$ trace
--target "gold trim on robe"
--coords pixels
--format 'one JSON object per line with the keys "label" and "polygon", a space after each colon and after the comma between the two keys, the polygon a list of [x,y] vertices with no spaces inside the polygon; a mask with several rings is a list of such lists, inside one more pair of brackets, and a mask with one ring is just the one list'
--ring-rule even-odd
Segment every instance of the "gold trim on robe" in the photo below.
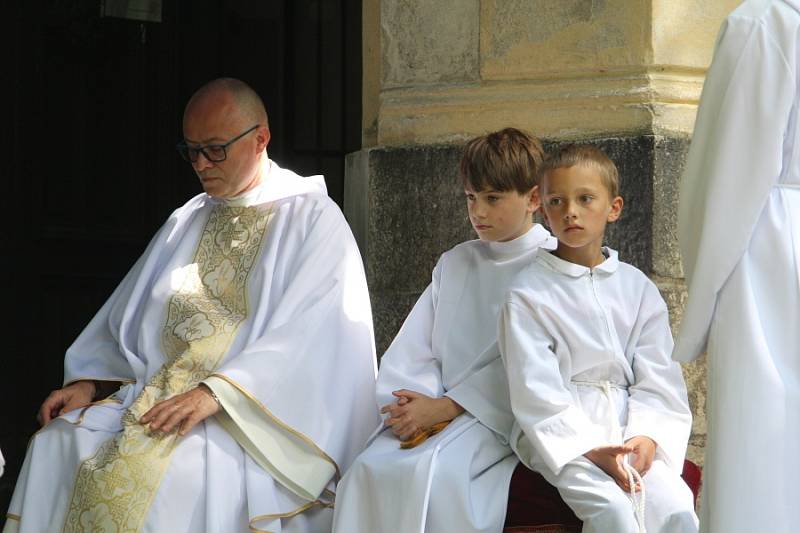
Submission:
{"label": "gold trim on robe", "polygon": [[[292,427],[276,416],[262,403],[241,385],[227,376],[214,372],[204,383],[217,393],[226,411],[218,416],[220,422],[254,460],[290,491],[307,500],[312,501],[316,500],[332,478],[337,481],[341,478],[341,472],[337,463],[309,437]],[[237,415],[242,414],[247,415],[248,411],[258,417],[259,431],[247,431],[254,430],[252,423],[246,423]],[[221,390],[220,382],[214,380],[221,380],[222,384],[230,387],[235,395],[240,395],[248,403],[244,405],[228,400],[235,400],[227,391]],[[283,464],[272,462],[269,457],[271,450],[277,448],[283,451],[274,456],[284,458]],[[310,470],[316,474],[310,475]]]}
{"label": "gold trim on robe", "polygon": [[166,361],[122,416],[122,432],[99,447],[94,456],[83,462],[79,467],[64,527],[64,532],[77,532],[98,529],[105,531],[132,532],[140,530],[179,440],[178,433],[152,433],[137,421],[155,404],[192,389],[216,370],[234,340],[239,327],[248,315],[247,280],[259,254],[271,213],[263,207],[233,207],[218,204],[212,211],[202,233],[192,264],[181,269],[182,283],[170,299],[161,338]]}
{"label": "gold trim on robe", "polygon": [[67,382],[62,387],[66,387],[79,381],[92,381],[115,382],[119,382],[123,385],[135,383],[135,381],[127,378],[110,378],[104,377],[104,378],[88,376],[84,376]]}
{"label": "gold trim on robe", "polygon": [[[292,511],[284,513],[280,513],[261,515],[251,518],[249,522],[249,528],[251,532],[260,533],[272,533],[267,530],[258,529],[253,524],[260,521],[290,518],[296,516],[316,506],[321,506],[324,508],[332,508],[335,506],[330,502],[325,502],[318,499],[308,503]],[[326,488],[325,492],[329,492]]]}

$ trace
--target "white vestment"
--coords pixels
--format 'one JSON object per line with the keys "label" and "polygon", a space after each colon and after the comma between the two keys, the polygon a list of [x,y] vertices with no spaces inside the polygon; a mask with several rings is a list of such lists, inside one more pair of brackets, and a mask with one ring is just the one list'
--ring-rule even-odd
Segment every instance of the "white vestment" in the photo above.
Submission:
{"label": "white vestment", "polygon": [[[220,201],[201,193],[173,213],[114,293],[70,348],[65,358],[65,384],[87,378],[125,383],[113,397],[55,419],[32,438],[10,507],[6,530],[26,532],[95,530],[165,532],[299,531],[320,532],[329,530],[336,479],[358,453],[378,420],[373,403],[376,369],[370,308],[361,259],[351,233],[338,207],[327,197],[321,177],[302,178],[266,159],[264,183],[238,199]],[[219,396],[223,410],[194,427],[185,437],[151,435],[136,421],[153,403],[195,387],[202,380]]]}
{"label": "white vestment", "polygon": [[442,255],[433,272],[431,284],[424,291],[381,361],[377,387],[377,405],[382,406],[397,401],[391,391],[407,388],[432,397],[448,396],[466,410],[442,431],[414,449],[399,449],[399,439],[388,429],[380,431],[364,452],[358,457],[339,485],[333,530],[340,533],[448,532],[499,532],[503,527],[511,475],[518,462],[507,442],[514,419],[510,410],[506,379],[496,342],[496,319],[508,284],[513,276],[530,261],[539,246],[554,247],[554,241],[543,227],[536,225],[523,236],[507,242],[470,241],[459,245]]}
{"label": "white vestment", "polygon": [[648,436],[658,444],[653,468],[643,477],[646,488],[645,524],[649,533],[681,533],[696,530],[692,492],[680,478],[691,425],[687,394],[680,367],[670,359],[672,344],[667,308],[655,285],[635,267],[619,262],[615,251],[607,249],[608,259],[592,269],[565,261],[542,249],[529,267],[521,271],[512,283],[499,320],[498,340],[509,381],[511,404],[516,420],[511,442],[523,462],[556,486],[564,499],[584,523],[584,531],[625,533],[638,531],[631,501],[609,477],[582,455],[596,447],[622,443],[635,436]]}
{"label": "white vestment", "polygon": [[708,379],[706,404],[708,425],[700,514],[703,531],[729,533],[763,531],[779,533],[797,531],[796,489],[800,474],[800,350],[800,139],[798,135],[800,4],[797,0],[747,0],[727,18],[720,31],[712,64],[708,71],[680,192],[679,237],[689,295],[673,357],[688,362],[707,350]]}

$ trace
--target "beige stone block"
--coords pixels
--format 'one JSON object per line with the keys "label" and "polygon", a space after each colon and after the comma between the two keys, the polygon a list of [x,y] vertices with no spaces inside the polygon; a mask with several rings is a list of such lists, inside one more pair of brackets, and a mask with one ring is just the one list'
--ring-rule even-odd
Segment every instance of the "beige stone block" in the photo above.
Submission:
{"label": "beige stone block", "polygon": [[661,67],[653,69],[639,68],[618,69],[606,72],[531,80],[487,82],[482,84],[426,86],[384,90],[381,96],[378,142],[383,145],[401,145],[455,142],[507,126],[523,127],[549,139],[578,139],[619,134],[659,131],[688,134],[692,130],[703,79],[701,71],[688,69],[673,71]]}
{"label": "beige stone block", "polygon": [[649,69],[648,88],[651,100],[652,124],[651,128],[653,133],[659,135],[691,135],[693,130],[698,106],[705,77],[706,69],[669,66],[654,66]]}
{"label": "beige stone block", "polygon": [[[576,139],[645,132],[664,135],[691,134],[715,31],[734,2],[727,0],[700,7],[696,0],[652,0],[559,0],[367,0],[364,5],[365,28],[380,23],[380,63],[374,60],[376,35],[364,35],[364,146],[451,143],[507,126],[524,127],[550,139]],[[695,31],[687,51],[671,50],[670,30],[694,6],[698,18],[688,23]]]}
{"label": "beige stone block", "polygon": [[385,88],[444,83],[477,81],[479,77],[479,0],[382,0],[380,18],[382,37],[382,86]]}
{"label": "beige stone block", "polygon": [[636,0],[485,0],[481,3],[481,75],[484,80],[515,79],[531,79],[573,72],[599,72],[606,69],[648,64],[651,56],[650,30],[650,3]]}
{"label": "beige stone block", "polygon": [[715,40],[722,22],[728,14],[740,4],[742,0],[652,0],[653,32],[653,64],[707,68],[711,61]]}

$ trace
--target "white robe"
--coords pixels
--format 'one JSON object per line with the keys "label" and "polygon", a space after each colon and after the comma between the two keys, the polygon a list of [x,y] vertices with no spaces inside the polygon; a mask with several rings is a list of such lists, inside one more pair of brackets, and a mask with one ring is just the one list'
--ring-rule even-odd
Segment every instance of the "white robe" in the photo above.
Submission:
{"label": "white robe", "polygon": [[615,251],[607,249],[608,258],[593,269],[570,263],[542,250],[531,265],[520,272],[511,285],[499,322],[498,340],[509,381],[511,405],[517,422],[510,441],[524,463],[543,474],[584,522],[584,531],[613,531],[622,533],[636,530],[633,509],[622,490],[598,468],[582,456],[597,446],[619,444],[635,436],[648,436],[657,443],[655,467],[643,477],[647,488],[646,525],[650,533],[696,530],[691,491],[680,478],[691,425],[687,394],[679,365],[670,359],[672,344],[667,308],[655,285],[639,270],[618,260]]}
{"label": "white robe", "polygon": [[[7,529],[22,532],[86,529],[88,520],[105,531],[194,532],[263,531],[328,531],[335,481],[356,455],[379,419],[373,405],[376,366],[369,301],[361,259],[350,231],[338,207],[327,197],[321,177],[302,178],[266,160],[264,183],[240,198],[223,202],[201,193],[173,213],[124,280],[67,352],[65,363],[65,384],[86,378],[125,382],[124,387],[110,399],[59,417],[32,437],[10,507]],[[190,389],[201,379],[217,393],[224,409],[177,440],[164,471],[155,462],[136,463],[124,456],[108,471],[77,468],[121,438],[123,427],[142,428],[126,423],[126,416],[147,394],[158,393],[155,379],[198,345],[198,364],[188,367],[191,375],[177,392]],[[118,447],[126,454],[156,441],[147,436]],[[211,352],[220,355],[208,373],[197,370]],[[98,483],[85,491],[72,490],[80,483]],[[132,502],[128,508],[113,508],[118,501]],[[155,483],[156,491],[149,494],[145,483]],[[185,352],[171,357],[174,345]],[[218,265],[205,273],[206,265]]]}
{"label": "white robe", "polygon": [[679,238],[689,295],[674,353],[675,360],[691,361],[707,350],[708,380],[706,405],[708,425],[700,514],[703,531],[732,533],[757,531],[782,532],[797,531],[796,487],[800,476],[800,413],[800,257],[800,141],[798,135],[800,4],[797,0],[747,0],[722,24],[711,66],[706,78],[688,159],[680,187]]}
{"label": "white robe", "polygon": [[529,261],[539,246],[554,247],[554,242],[545,229],[536,225],[524,235],[510,242],[470,241],[459,245],[442,255],[433,272],[431,284],[424,291],[381,361],[377,387],[377,405],[381,406],[397,401],[390,392],[405,388],[433,397],[448,396],[466,410],[443,431],[414,449],[400,450],[398,438],[387,429],[379,433],[346,474],[339,488],[333,530],[340,533],[421,532],[500,532],[503,525],[511,476],[518,461],[507,444],[513,420],[508,401],[507,383],[496,343],[496,318],[509,281]]}

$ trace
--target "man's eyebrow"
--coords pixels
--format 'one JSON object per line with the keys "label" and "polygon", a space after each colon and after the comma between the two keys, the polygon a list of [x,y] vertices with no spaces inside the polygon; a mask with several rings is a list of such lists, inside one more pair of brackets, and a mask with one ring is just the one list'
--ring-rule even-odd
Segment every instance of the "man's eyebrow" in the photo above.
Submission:
{"label": "man's eyebrow", "polygon": [[193,144],[197,145],[220,144],[224,144],[226,140],[216,137],[212,137],[199,141],[195,141],[188,138],[184,138],[184,142]]}

